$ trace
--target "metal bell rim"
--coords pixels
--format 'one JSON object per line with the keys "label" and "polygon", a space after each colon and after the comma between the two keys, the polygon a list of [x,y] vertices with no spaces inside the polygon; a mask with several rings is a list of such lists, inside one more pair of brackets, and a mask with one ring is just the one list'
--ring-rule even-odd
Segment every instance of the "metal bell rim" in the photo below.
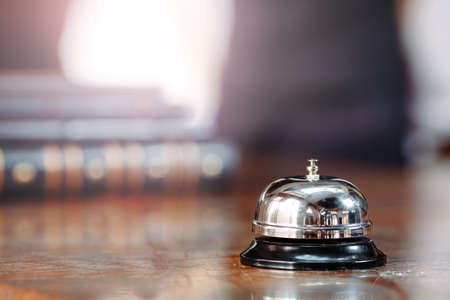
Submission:
{"label": "metal bell rim", "polygon": [[363,223],[349,225],[331,226],[312,226],[292,227],[272,225],[260,223],[253,219],[252,226],[252,230],[256,238],[262,236],[297,239],[336,239],[347,238],[364,237],[372,232],[372,222],[369,220]]}

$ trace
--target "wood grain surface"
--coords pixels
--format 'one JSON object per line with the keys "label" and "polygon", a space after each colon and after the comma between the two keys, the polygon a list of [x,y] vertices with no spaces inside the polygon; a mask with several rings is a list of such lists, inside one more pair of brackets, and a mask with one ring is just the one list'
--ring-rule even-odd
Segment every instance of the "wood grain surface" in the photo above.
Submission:
{"label": "wood grain surface", "polygon": [[243,266],[239,262],[239,253],[247,247],[251,240],[250,224],[258,195],[266,184],[280,176],[303,174],[303,163],[294,164],[292,159],[269,160],[265,156],[244,161],[232,187],[225,193],[200,194],[195,192],[136,195],[77,196],[67,197],[50,196],[42,200],[30,199],[3,199],[0,212],[0,299],[319,299],[448,299],[450,295],[450,164],[444,161],[429,166],[400,169],[386,166],[321,162],[320,174],[339,176],[350,180],[360,188],[369,200],[369,215],[374,223],[373,241],[389,256],[387,266],[368,270],[338,271],[281,271]]}

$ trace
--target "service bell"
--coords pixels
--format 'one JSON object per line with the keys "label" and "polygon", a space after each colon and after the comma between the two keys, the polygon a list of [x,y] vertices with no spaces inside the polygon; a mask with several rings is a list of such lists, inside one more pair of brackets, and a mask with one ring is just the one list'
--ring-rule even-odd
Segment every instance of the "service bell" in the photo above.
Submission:
{"label": "service bell", "polygon": [[350,182],[340,178],[318,175],[318,159],[310,159],[306,175],[281,178],[270,183],[261,194],[257,203],[255,215],[252,224],[252,230],[255,237],[248,249],[241,253],[241,262],[246,265],[261,267],[296,270],[337,269],[354,269],[369,268],[384,265],[386,261],[386,257],[367,236],[371,232],[372,224],[368,217],[368,210],[367,201],[358,188]]}

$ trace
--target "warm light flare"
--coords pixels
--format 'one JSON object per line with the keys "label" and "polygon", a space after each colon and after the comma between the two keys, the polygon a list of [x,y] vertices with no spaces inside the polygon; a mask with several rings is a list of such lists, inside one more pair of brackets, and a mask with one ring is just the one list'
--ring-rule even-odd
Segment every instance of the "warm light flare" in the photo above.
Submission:
{"label": "warm light flare", "polygon": [[208,0],[192,0],[188,1],[168,0],[77,0],[72,3],[60,43],[60,56],[64,72],[71,81],[85,85],[135,87],[147,86],[160,88],[168,98],[174,101],[189,103],[199,108],[217,101],[219,91],[221,68],[227,52],[231,25],[232,9],[231,0],[212,1]]}

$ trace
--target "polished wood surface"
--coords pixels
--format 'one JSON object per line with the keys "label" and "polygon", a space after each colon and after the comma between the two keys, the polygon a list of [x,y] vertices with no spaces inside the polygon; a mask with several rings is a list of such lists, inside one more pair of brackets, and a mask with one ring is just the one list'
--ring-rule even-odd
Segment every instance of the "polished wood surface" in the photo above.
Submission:
{"label": "polished wood surface", "polygon": [[261,158],[244,162],[231,188],[222,193],[198,194],[194,191],[146,195],[114,195],[60,198],[55,196],[40,200],[20,200],[10,199],[1,204],[0,221],[0,299],[261,299],[424,299],[449,299],[450,292],[450,164],[444,161],[429,166],[401,169],[376,165],[321,163],[320,173],[342,177],[350,180],[364,192],[369,201],[369,215],[374,223],[373,238],[379,248],[388,255],[387,266],[368,270],[338,271],[282,271],[249,267],[239,264],[239,253],[247,247],[251,240],[250,224],[258,194],[267,183],[280,176],[303,172],[303,167],[294,165],[291,159],[276,161]]}

